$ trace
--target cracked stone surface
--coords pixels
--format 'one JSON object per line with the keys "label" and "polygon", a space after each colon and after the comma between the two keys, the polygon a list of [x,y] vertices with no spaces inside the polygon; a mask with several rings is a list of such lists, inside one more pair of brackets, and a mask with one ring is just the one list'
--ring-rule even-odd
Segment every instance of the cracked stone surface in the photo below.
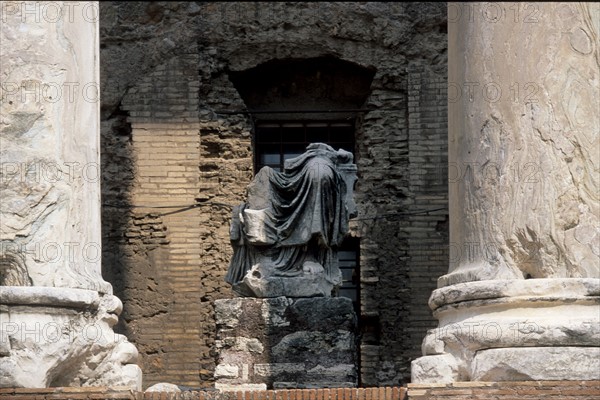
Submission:
{"label": "cracked stone surface", "polygon": [[[263,385],[267,388],[355,387],[357,383],[356,317],[350,300],[346,298],[279,298],[255,299],[251,298],[219,300],[215,301],[217,321],[217,349],[219,362],[215,371],[216,386],[224,390],[241,390],[252,385]],[[236,322],[232,320],[232,310],[238,310]]]}
{"label": "cracked stone surface", "polygon": [[[412,361],[412,382],[426,382],[598,379],[600,276],[600,157],[600,114],[600,55],[598,47],[600,8],[590,3],[550,3],[512,6],[508,3],[498,3],[493,7],[479,3],[473,5],[474,19],[460,18],[449,21],[449,167],[450,243],[453,250],[448,273],[438,279],[438,289],[433,292],[429,304],[439,322],[438,328],[429,331],[422,345],[424,357]],[[526,13],[514,18],[492,17],[492,8],[506,16],[512,10]],[[465,5],[450,3],[449,8],[455,10]]]}
{"label": "cracked stone surface", "polygon": [[[0,107],[0,157],[2,164],[0,175],[0,343],[0,387],[41,388],[59,386],[124,386],[137,390],[141,389],[141,370],[137,364],[138,351],[124,336],[115,334],[113,328],[122,310],[121,300],[112,295],[112,286],[101,277],[99,117],[99,21],[85,17],[80,11],[65,15],[52,16],[46,12],[66,10],[66,2],[30,3],[6,2],[0,27],[0,80],[2,84]],[[78,3],[81,9],[100,10],[97,2]]]}
{"label": "cracked stone surface", "polygon": [[[600,102],[599,14],[598,7],[591,4],[552,3],[521,9],[531,15],[532,21],[506,19],[493,23],[485,18],[487,8],[476,4],[474,12],[479,16],[472,24],[461,20],[449,23],[450,46],[449,79],[451,90],[449,94],[449,157],[450,241],[458,254],[451,255],[449,274],[440,278],[439,286],[476,280],[499,279],[600,277],[599,259],[600,255],[600,157],[600,117],[597,106]],[[510,3],[502,3],[498,6],[509,14]]]}

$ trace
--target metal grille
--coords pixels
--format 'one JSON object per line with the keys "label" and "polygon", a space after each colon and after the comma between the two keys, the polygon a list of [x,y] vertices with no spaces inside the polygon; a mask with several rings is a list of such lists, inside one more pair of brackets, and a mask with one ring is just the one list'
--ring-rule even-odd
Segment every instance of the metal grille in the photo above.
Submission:
{"label": "metal grille", "polygon": [[359,252],[360,246],[358,238],[347,238],[338,250],[339,267],[342,273],[342,284],[339,289],[338,296],[343,297],[347,297],[351,299],[358,315],[360,314],[359,304],[360,298],[359,292],[360,288]]}
{"label": "metal grille", "polygon": [[256,132],[255,141],[256,145],[255,160],[256,172],[265,165],[282,172],[285,160],[298,156],[304,152],[308,144],[319,142],[328,144],[337,149],[341,148],[354,153],[354,124],[346,121],[329,121],[309,122],[305,121],[273,122],[269,121],[255,124]]}

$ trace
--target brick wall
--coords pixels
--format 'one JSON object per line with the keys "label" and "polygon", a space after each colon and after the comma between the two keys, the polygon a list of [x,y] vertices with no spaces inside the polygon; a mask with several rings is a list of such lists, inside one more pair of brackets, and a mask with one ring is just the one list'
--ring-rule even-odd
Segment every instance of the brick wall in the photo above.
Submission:
{"label": "brick wall", "polygon": [[360,260],[361,278],[361,324],[364,331],[361,343],[361,384],[367,386],[397,382],[407,379],[409,374],[401,359],[406,346],[405,342],[407,325],[404,320],[408,313],[405,305],[409,300],[407,255],[408,251],[407,236],[400,233],[405,221],[402,216],[408,204],[409,192],[408,128],[406,95],[407,77],[404,69],[379,69],[372,83],[372,90],[366,107],[378,109],[365,114],[357,134],[357,162],[359,179],[355,193],[359,212],[357,235],[361,238]]}
{"label": "brick wall", "polygon": [[492,399],[497,400],[521,399],[534,400],[556,399],[565,400],[595,400],[600,398],[600,381],[526,381],[522,382],[465,382],[450,384],[408,384],[408,400],[488,400]]}
{"label": "brick wall", "polygon": [[61,388],[39,389],[0,389],[0,398],[8,398],[16,400],[87,399],[142,400],[406,400],[406,388],[398,387],[382,387],[376,388],[352,389],[348,388],[272,390],[266,391],[226,392],[214,391],[198,391],[194,390],[177,393],[166,393],[162,392],[148,393],[133,392],[125,390],[102,388]]}
{"label": "brick wall", "polygon": [[[448,219],[447,142],[447,77],[432,74],[418,65],[409,67],[408,98],[408,127],[409,190],[412,200],[408,207],[407,225],[404,231],[408,238],[408,279],[410,291],[409,299],[404,305],[408,312],[408,321],[409,347],[405,354],[406,358],[413,359],[421,356],[421,346],[427,330],[437,326],[437,321],[433,317],[427,303],[431,292],[437,288],[437,278],[448,271]],[[423,210],[434,210],[429,213]]]}
{"label": "brick wall", "polygon": [[[228,76],[228,71],[240,71],[274,59],[332,56],[376,70],[366,106],[375,110],[357,115],[356,151],[359,179],[356,194],[360,217],[351,223],[351,235],[360,238],[361,341],[360,352],[362,386],[397,386],[410,381],[410,360],[419,355],[420,343],[428,327],[435,326],[426,303],[437,277],[446,271],[448,262],[443,243],[447,238],[446,211],[415,214],[422,209],[445,208],[446,181],[432,179],[429,171],[446,162],[445,131],[445,92],[440,89],[445,75],[445,7],[427,3],[418,7],[391,3],[316,3],[316,7],[305,3],[237,3],[229,10],[229,3],[184,3],[102,2],[101,7],[101,49],[103,77],[102,165],[103,169],[103,272],[125,307],[118,327],[140,350],[145,387],[164,381],[194,387],[212,387],[215,364],[214,300],[233,296],[223,280],[231,255],[228,232],[232,206],[241,202],[252,176],[252,122],[246,115],[218,113],[222,110],[238,110],[246,107]],[[178,206],[198,205],[178,213]],[[138,54],[154,47],[157,52]],[[423,243],[434,251],[424,252]]]}
{"label": "brick wall", "polygon": [[[201,249],[199,242],[203,210],[195,208],[180,211],[184,206],[196,204],[199,183],[200,139],[198,117],[198,55],[182,55],[160,66],[126,94],[121,103],[121,109],[130,127],[127,160],[134,176],[121,192],[108,190],[117,186],[121,176],[113,164],[123,160],[108,156],[104,157],[104,228],[105,271],[115,286],[115,292],[124,302],[124,310],[119,327],[138,347],[142,357],[141,362],[146,382],[151,384],[160,381],[176,381],[182,384],[198,384],[198,372],[202,367],[201,359],[209,357],[209,349],[203,342],[201,299],[203,293],[199,261]],[[110,131],[103,136],[115,135]]]}
{"label": "brick wall", "polygon": [[427,330],[436,326],[427,302],[439,276],[448,270],[448,242],[447,179],[443,167],[447,162],[447,140],[446,83],[445,76],[436,74],[418,65],[411,65],[406,69],[379,70],[375,77],[367,106],[378,108],[365,115],[359,124],[357,139],[359,178],[356,194],[359,211],[359,221],[352,222],[353,234],[361,238],[361,315],[363,322],[363,335],[361,345],[361,381],[363,385],[389,385],[410,382],[409,364],[411,360],[421,355],[421,344]]}
{"label": "brick wall", "polygon": [[[225,74],[214,78],[207,59],[196,54],[178,56],[159,66],[128,91],[121,102],[119,113],[104,123],[103,189],[104,273],[124,303],[124,310],[117,329],[135,343],[140,351],[145,387],[160,382],[174,382],[181,385],[207,387],[212,386],[215,363],[214,343],[216,332],[213,303],[215,299],[232,297],[231,291],[223,279],[231,254],[228,237],[231,206],[241,201],[252,172],[249,125],[244,117],[218,118],[212,110],[244,106]],[[115,167],[117,163],[126,166],[125,170]]]}

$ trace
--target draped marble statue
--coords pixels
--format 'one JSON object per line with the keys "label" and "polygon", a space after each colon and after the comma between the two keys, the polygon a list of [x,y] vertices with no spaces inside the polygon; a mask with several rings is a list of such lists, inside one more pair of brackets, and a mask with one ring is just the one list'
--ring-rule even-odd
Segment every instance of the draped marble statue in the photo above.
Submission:
{"label": "draped marble statue", "polygon": [[286,161],[283,172],[278,172],[269,167],[263,167],[249,186],[247,201],[234,208],[230,234],[234,253],[225,279],[240,295],[255,297],[273,297],[282,296],[295,297],[330,296],[333,289],[341,284],[341,275],[338,265],[337,251],[348,231],[348,220],[356,215],[356,207],[352,198],[357,169],[351,153],[341,149],[336,151],[332,147],[322,143],[308,145],[304,154]]}

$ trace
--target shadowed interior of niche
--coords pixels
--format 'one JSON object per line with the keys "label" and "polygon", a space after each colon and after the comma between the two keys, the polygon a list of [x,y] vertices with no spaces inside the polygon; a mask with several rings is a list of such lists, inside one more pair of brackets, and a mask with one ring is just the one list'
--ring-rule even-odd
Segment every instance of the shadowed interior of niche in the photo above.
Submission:
{"label": "shadowed interior of niche", "polygon": [[[244,71],[231,71],[228,75],[247,106],[252,110],[268,111],[277,110],[303,111],[307,110],[356,109],[362,106],[370,92],[371,83],[375,73],[375,68],[368,68],[329,56],[315,58],[271,60],[255,67]],[[313,115],[312,118],[323,119],[327,115]]]}

